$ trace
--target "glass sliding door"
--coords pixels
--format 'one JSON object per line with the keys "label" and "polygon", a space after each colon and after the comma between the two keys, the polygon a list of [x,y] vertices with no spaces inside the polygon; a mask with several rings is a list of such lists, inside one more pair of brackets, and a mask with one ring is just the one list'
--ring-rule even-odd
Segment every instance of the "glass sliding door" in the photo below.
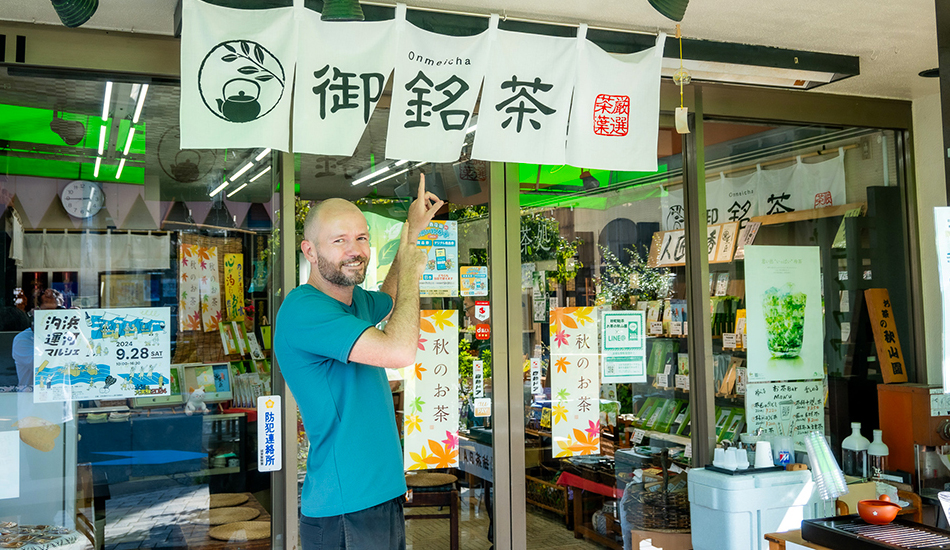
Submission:
{"label": "glass sliding door", "polygon": [[271,393],[270,323],[276,281],[272,251],[274,179],[273,155],[263,150],[182,150],[179,144],[179,87],[126,76],[88,78],[88,74],[9,68],[0,73],[0,192],[5,226],[0,284],[4,326],[0,328],[0,463],[0,544],[6,547],[67,544],[77,548],[107,549],[197,547],[232,537],[235,521],[253,521],[257,547],[270,548],[271,476],[258,470],[256,395]]}
{"label": "glass sliding door", "polygon": [[[710,290],[716,397],[717,441],[735,441],[735,424],[741,433],[762,430],[762,438],[770,439],[775,460],[784,463],[801,455],[804,434],[815,430],[827,435],[836,457],[848,476],[867,478],[894,470],[914,471],[915,459],[910,438],[904,435],[909,418],[887,413],[890,382],[915,381],[916,364],[912,316],[907,225],[904,209],[904,178],[898,158],[898,133],[888,129],[775,123],[742,123],[708,120],[704,123],[707,215],[723,228],[737,225],[737,245],[731,260],[725,255],[710,262]],[[841,441],[852,433],[852,423],[860,423],[862,435],[870,440],[879,428],[892,453],[883,472],[874,472],[869,464],[853,464],[842,454]]]}
{"label": "glass sliding door", "polygon": [[[624,532],[635,547],[661,530],[668,536],[688,539],[689,519],[684,469],[690,465],[691,419],[687,336],[690,313],[686,306],[686,236],[682,191],[677,190],[683,174],[682,137],[667,126],[660,129],[657,157],[659,168],[656,173],[628,173],[563,166],[518,165],[521,217],[522,332],[527,548],[559,546],[622,548]],[[655,514],[661,506],[670,514]]]}
{"label": "glass sliding door", "polygon": [[[493,412],[493,305],[489,299],[489,188],[490,164],[468,158],[474,134],[469,133],[457,163],[438,164],[385,158],[388,109],[377,107],[352,157],[334,157],[303,154],[295,155],[298,192],[296,204],[297,237],[286,241],[299,257],[297,283],[306,284],[310,267],[299,248],[305,213],[325,199],[342,198],[351,201],[363,211],[369,227],[371,255],[363,288],[379,290],[393,263],[409,205],[416,195],[420,177],[424,177],[426,190],[446,201],[429,230],[423,232],[418,244],[430,254],[421,285],[420,339],[415,363],[400,369],[387,370],[392,395],[395,424],[403,448],[405,477],[409,488],[405,507],[407,548],[490,548],[494,539],[493,510],[494,489]],[[303,491],[312,450],[304,428],[305,419],[298,417],[299,433],[297,448],[298,490]],[[353,453],[373,453],[376,433],[353,433]],[[291,387],[298,402],[307,399],[306,391]]]}

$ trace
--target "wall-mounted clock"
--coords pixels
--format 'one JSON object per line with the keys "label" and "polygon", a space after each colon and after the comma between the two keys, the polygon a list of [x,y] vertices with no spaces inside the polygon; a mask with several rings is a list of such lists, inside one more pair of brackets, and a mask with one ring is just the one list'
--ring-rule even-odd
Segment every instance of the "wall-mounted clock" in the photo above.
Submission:
{"label": "wall-mounted clock", "polygon": [[87,218],[93,216],[103,207],[105,200],[105,196],[99,184],[94,182],[81,180],[77,180],[68,184],[63,190],[61,195],[61,199],[63,206],[67,213],[76,218]]}

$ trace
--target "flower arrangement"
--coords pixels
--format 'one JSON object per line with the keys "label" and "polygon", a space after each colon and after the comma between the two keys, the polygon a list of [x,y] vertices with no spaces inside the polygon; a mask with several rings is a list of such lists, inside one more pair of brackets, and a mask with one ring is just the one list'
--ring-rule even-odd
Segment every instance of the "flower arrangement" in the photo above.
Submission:
{"label": "flower arrangement", "polygon": [[595,280],[598,288],[597,305],[610,305],[617,310],[633,309],[636,300],[657,300],[669,297],[672,286],[669,269],[649,267],[643,255],[635,249],[625,248],[630,256],[629,262],[625,264],[605,246],[598,246],[601,252],[603,268],[603,275]]}

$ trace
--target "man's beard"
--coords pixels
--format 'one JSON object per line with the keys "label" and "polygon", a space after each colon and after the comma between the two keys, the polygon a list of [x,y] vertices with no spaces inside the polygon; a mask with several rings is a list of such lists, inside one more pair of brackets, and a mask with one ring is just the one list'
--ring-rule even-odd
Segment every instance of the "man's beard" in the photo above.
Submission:
{"label": "man's beard", "polygon": [[348,263],[357,260],[362,261],[362,268],[359,273],[349,276],[342,271],[342,264],[336,267],[317,253],[317,267],[322,277],[331,283],[341,286],[355,286],[361,284],[365,279],[367,259],[361,256],[356,256],[342,263]]}

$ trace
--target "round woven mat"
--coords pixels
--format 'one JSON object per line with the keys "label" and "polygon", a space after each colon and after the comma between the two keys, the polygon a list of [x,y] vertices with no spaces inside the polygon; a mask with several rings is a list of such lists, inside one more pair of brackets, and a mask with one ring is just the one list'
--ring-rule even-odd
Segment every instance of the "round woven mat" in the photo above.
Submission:
{"label": "round woven mat", "polygon": [[236,507],[216,508],[209,511],[209,524],[213,526],[237,522],[253,520],[260,515],[260,511],[250,507],[245,507]]}
{"label": "round woven mat", "polygon": [[451,474],[439,473],[419,473],[406,476],[406,483],[408,487],[436,487],[451,484],[457,482],[457,477]]}
{"label": "round woven mat", "polygon": [[248,495],[240,493],[222,493],[220,494],[214,494],[210,495],[209,508],[219,508],[237,506],[248,501]]}
{"label": "round woven mat", "polygon": [[270,522],[266,521],[244,521],[212,527],[208,533],[209,537],[218,540],[229,542],[244,542],[254,540],[266,539],[270,537]]}

